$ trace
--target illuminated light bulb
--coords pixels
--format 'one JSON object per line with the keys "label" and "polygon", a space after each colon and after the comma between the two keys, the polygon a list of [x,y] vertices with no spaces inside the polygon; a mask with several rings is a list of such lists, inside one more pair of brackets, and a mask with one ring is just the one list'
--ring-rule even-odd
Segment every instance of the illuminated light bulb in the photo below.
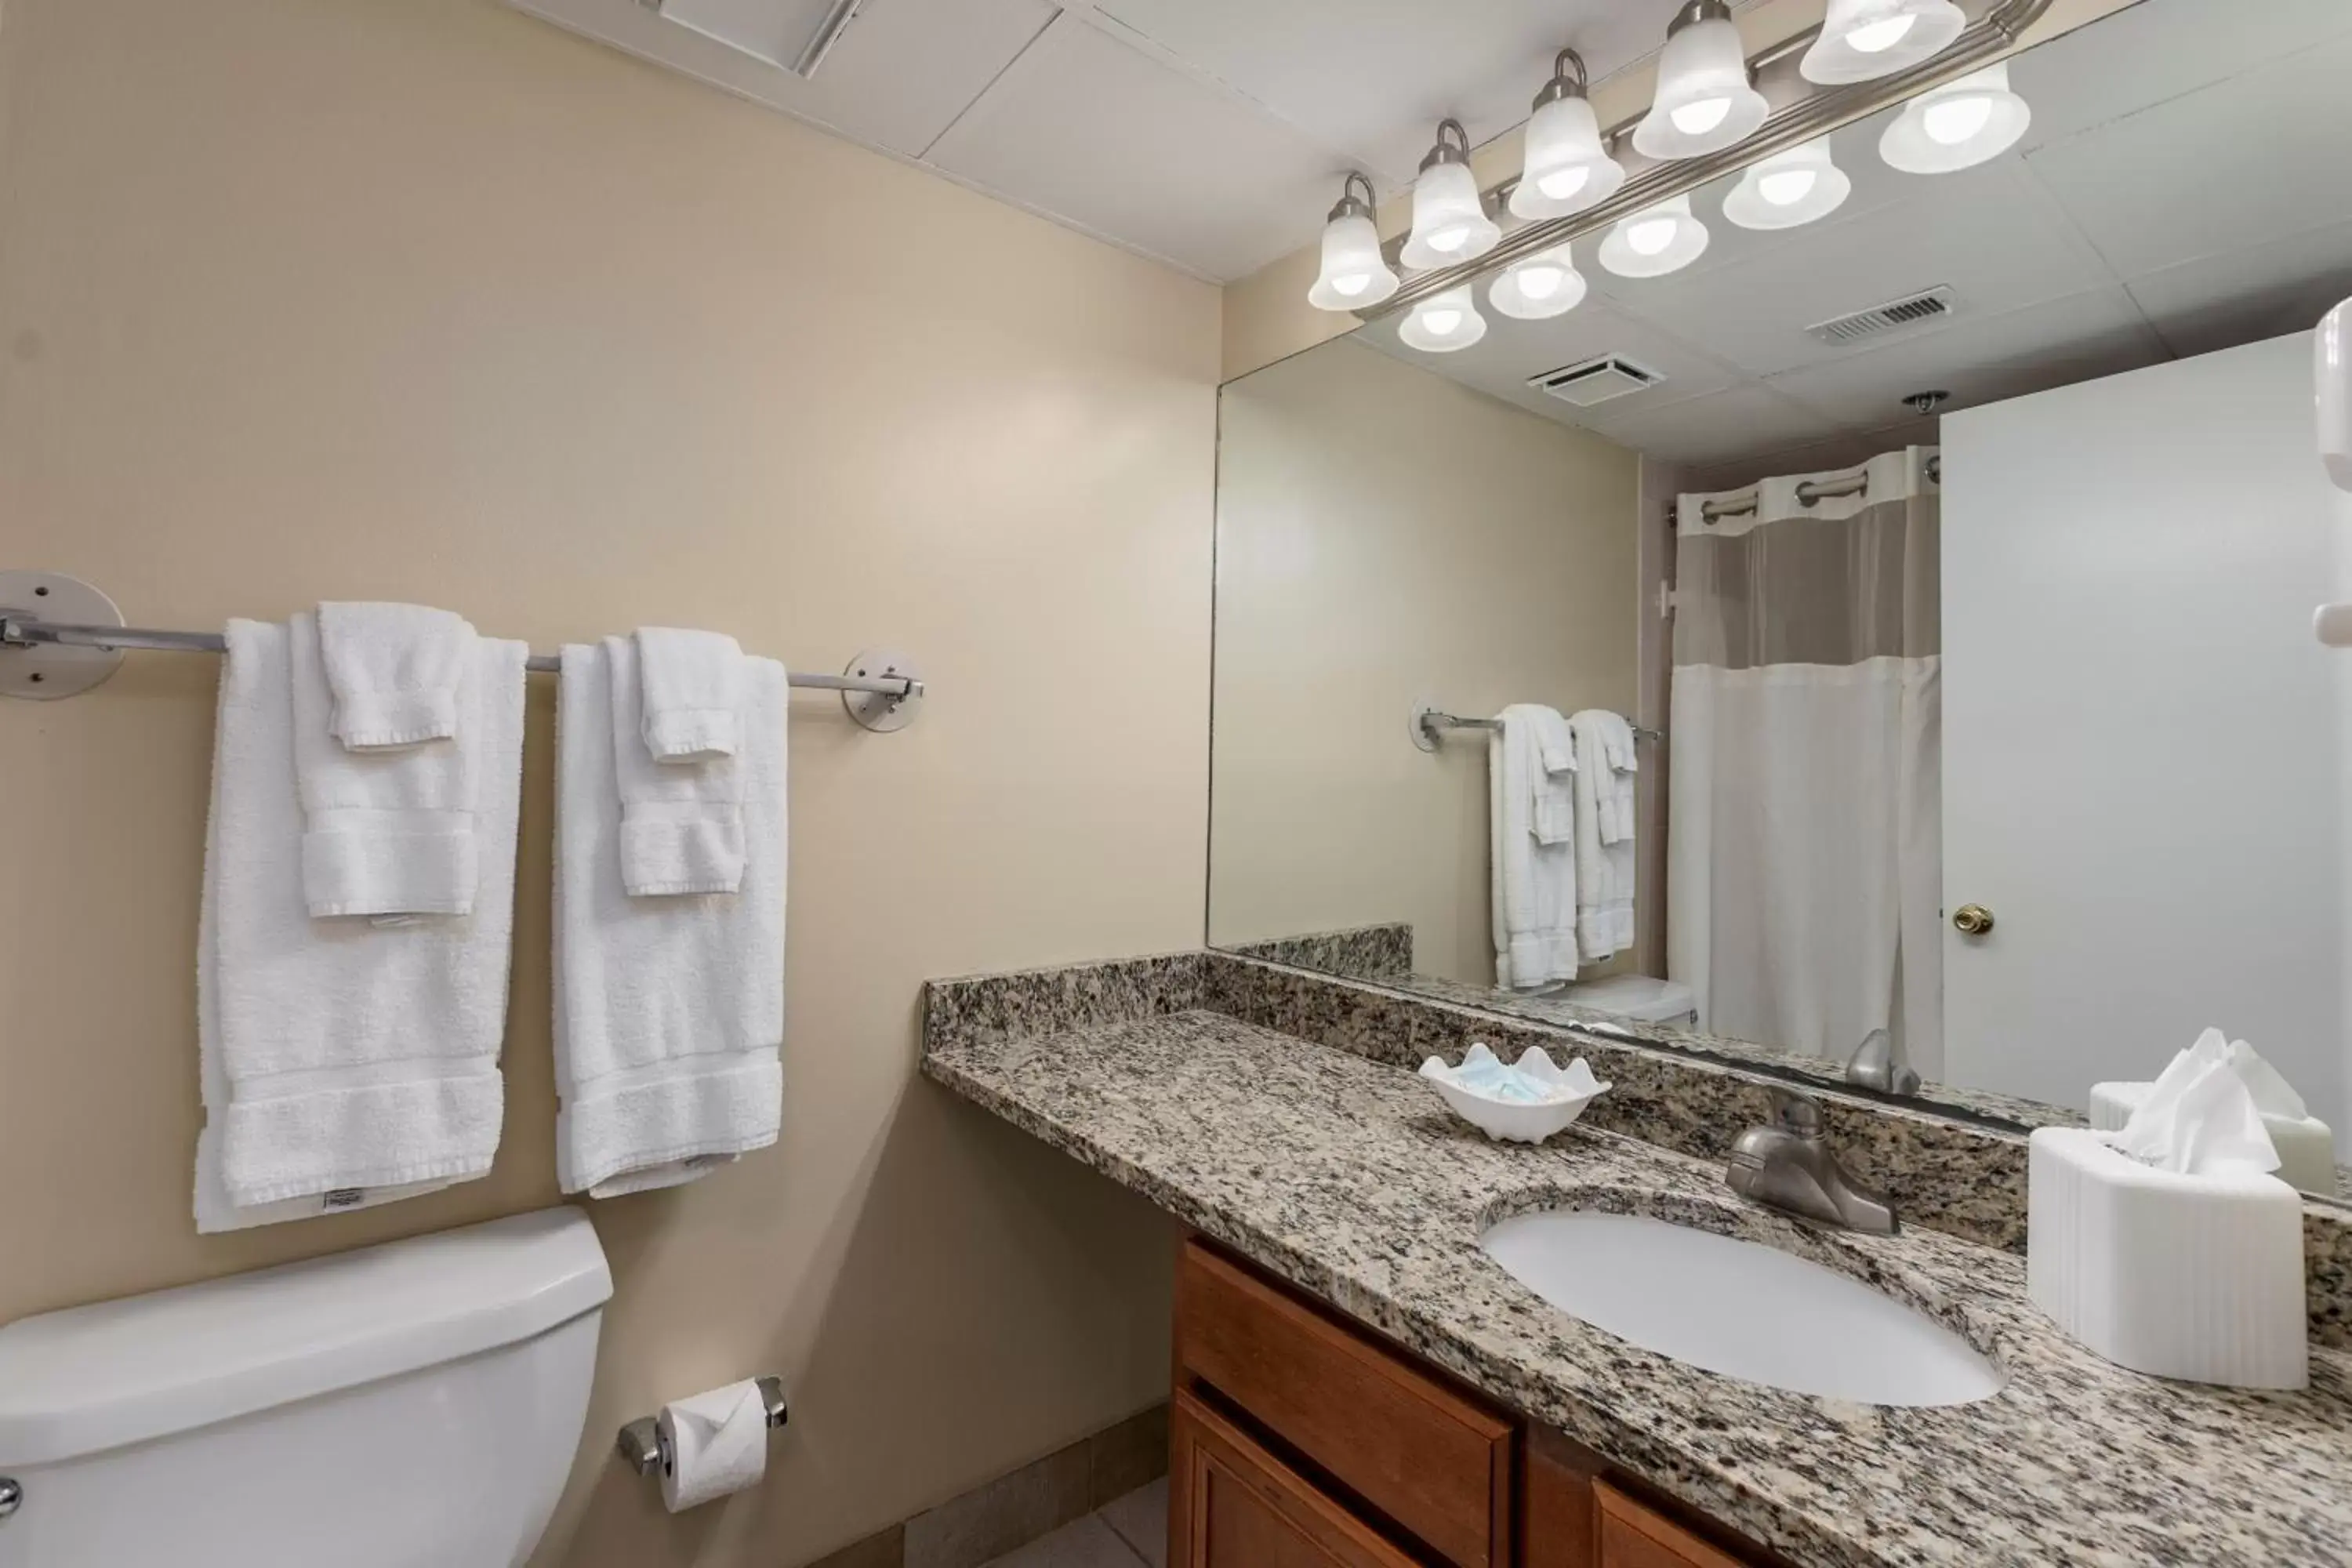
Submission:
{"label": "illuminated light bulb", "polygon": [[1565,279],[1565,271],[1558,266],[1547,265],[1526,265],[1517,269],[1518,287],[1522,294],[1529,300],[1538,301],[1546,300],[1556,295]]}
{"label": "illuminated light bulb", "polygon": [[1658,58],[1654,102],[1632,135],[1635,150],[1661,161],[1703,156],[1733,146],[1758,130],[1769,116],[1769,103],[1757,89],[1727,0],[1688,0],[1670,25],[1665,46]]}
{"label": "illuminated light bulb", "polygon": [[1689,136],[1703,136],[1723,123],[1731,110],[1731,100],[1727,97],[1701,99],[1677,107],[1669,113],[1675,129]]}
{"label": "illuminated light bulb", "polygon": [[1767,203],[1776,206],[1791,206],[1801,202],[1814,190],[1819,182],[1819,174],[1811,168],[1781,169],[1760,176],[1757,183],[1759,194]]}
{"label": "illuminated light bulb", "polygon": [[1466,132],[1456,120],[1442,121],[1436,141],[1423,161],[1413,187],[1412,228],[1400,257],[1407,268],[1430,269],[1468,260],[1489,251],[1500,240],[1500,229],[1486,214],[1483,195],[1468,163],[1469,144]]}
{"label": "illuminated light bulb", "polygon": [[1690,265],[1707,248],[1710,239],[1706,226],[1693,213],[1690,196],[1685,194],[1621,219],[1601,244],[1599,254],[1602,266],[1622,278],[1652,278],[1672,273]]}
{"label": "illuminated light bulb", "polygon": [[1372,282],[1370,273],[1350,273],[1331,279],[1331,288],[1339,295],[1352,299],[1363,294]]}
{"label": "illuminated light bulb", "polygon": [[1574,49],[1561,49],[1556,58],[1553,76],[1535,99],[1523,133],[1520,174],[1508,197],[1511,213],[1524,221],[1536,221],[1570,215],[1609,198],[1623,182],[1626,172],[1609,153],[1586,91],[1586,67]]}
{"label": "illuminated light bulb", "polygon": [[1562,245],[1511,266],[1496,278],[1489,288],[1489,301],[1504,315],[1526,321],[1545,321],[1574,310],[1582,300],[1588,289],[1586,279],[1576,269],[1570,246]]}
{"label": "illuminated light bulb", "polygon": [[1459,328],[1464,318],[1463,312],[1454,309],[1434,309],[1423,313],[1423,321],[1432,333],[1439,337],[1450,336]]}
{"label": "illuminated light bulb", "polygon": [[1465,283],[1417,304],[1398,329],[1399,339],[1406,345],[1425,353],[1445,353],[1466,348],[1484,338],[1487,322],[1476,311],[1469,285]]}
{"label": "illuminated light bulb", "polygon": [[1307,294],[1308,303],[1322,310],[1347,311],[1379,303],[1395,291],[1400,280],[1385,261],[1372,216],[1374,193],[1367,176],[1351,173],[1344,183],[1342,198],[1330,211],[1322,240],[1318,277]]}
{"label": "illuminated light bulb", "polygon": [[1906,13],[1852,28],[1843,35],[1843,42],[1855,51],[1864,54],[1880,54],[1900,43],[1912,30],[1918,18],[1916,13]]}
{"label": "illuminated light bulb", "polygon": [[1591,171],[1588,167],[1580,166],[1555,171],[1537,180],[1537,186],[1542,195],[1556,201],[1566,201],[1574,196],[1589,184]]}
{"label": "illuminated light bulb", "polygon": [[1943,100],[1928,104],[1922,111],[1922,126],[1931,139],[1946,147],[1958,146],[1980,133],[1990,123],[1993,110],[1992,100],[1981,94]]}
{"label": "illuminated light bulb", "polygon": [[1468,240],[1470,230],[1466,225],[1454,225],[1433,231],[1427,237],[1427,243],[1432,249],[1450,255],[1461,249]]}
{"label": "illuminated light bulb", "polygon": [[1674,240],[1678,226],[1672,218],[1658,218],[1635,223],[1626,232],[1627,245],[1638,254],[1646,257],[1661,255]]}

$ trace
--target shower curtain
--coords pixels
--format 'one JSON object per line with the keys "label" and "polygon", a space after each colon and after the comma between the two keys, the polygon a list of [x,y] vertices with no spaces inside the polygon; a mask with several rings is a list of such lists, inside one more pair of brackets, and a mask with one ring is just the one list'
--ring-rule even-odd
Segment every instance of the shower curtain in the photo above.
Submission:
{"label": "shower curtain", "polygon": [[[1890,1031],[1897,1058],[1932,1079],[1941,1077],[1940,792],[1938,486],[1929,476],[1930,447],[1875,457],[1863,468],[1769,479],[1751,491],[1678,496],[1668,827],[1668,969],[1691,988],[1705,1030],[1842,1062],[1875,1028]],[[1861,493],[1801,500],[1799,486],[1851,479],[1867,476]],[[1754,508],[1706,519],[1706,505],[1748,500]]]}

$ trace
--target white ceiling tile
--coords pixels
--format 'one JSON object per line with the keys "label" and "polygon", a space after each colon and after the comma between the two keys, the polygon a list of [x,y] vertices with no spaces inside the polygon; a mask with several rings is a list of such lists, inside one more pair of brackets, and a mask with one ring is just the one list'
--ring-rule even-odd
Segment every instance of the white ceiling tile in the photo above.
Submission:
{"label": "white ceiling tile", "polygon": [[1148,56],[1066,12],[932,147],[928,161],[994,194],[1220,281],[1237,278],[1314,238],[1338,184],[1339,166],[1328,152],[1265,113]]}
{"label": "white ceiling tile", "polygon": [[[896,0],[867,5],[848,27],[814,79],[806,79],[659,16],[635,0],[510,0],[518,8],[727,90],[825,126],[848,139],[908,157],[919,157],[1053,18],[1055,7],[1046,0]],[[805,41],[804,15],[827,8],[817,0],[733,0],[736,11],[765,6],[775,14],[774,36]],[[796,58],[800,42],[788,45]]]}
{"label": "white ceiling tile", "polygon": [[2110,286],[1997,317],[1956,321],[1932,331],[1867,351],[1843,350],[1843,357],[1770,377],[1768,384],[1850,430],[1869,431],[1903,419],[1905,395],[1937,389],[1952,395],[1943,413],[2145,366],[2170,357],[2121,287]]}
{"label": "white ceiling tile", "polygon": [[2126,285],[2134,300],[2176,355],[2185,357],[2311,328],[2332,305],[2352,295],[2352,221],[2142,275]]}
{"label": "white ceiling tile", "polygon": [[[1362,330],[1358,339],[1393,355],[1564,424],[1596,428],[1641,410],[1727,388],[1735,379],[1728,370],[1649,323],[1632,321],[1591,296],[1574,311],[1543,321],[1522,321],[1504,317],[1491,308],[1481,290],[1478,306],[1490,322],[1486,337],[1470,348],[1435,356],[1403,345],[1396,335],[1403,317],[1388,317]],[[1528,387],[1530,378],[1604,354],[1622,354],[1664,378],[1659,384],[1585,410]]]}
{"label": "white ceiling tile", "polygon": [[1957,289],[1963,309],[1979,318],[2074,293],[2110,280],[2060,219],[2010,164],[1995,164],[1918,184],[1918,195],[1853,216],[1806,226],[1740,266],[1639,281],[1612,280],[1610,295],[1630,310],[1673,326],[1675,333],[1736,366],[1763,375],[1832,359],[1843,353],[1807,335],[1811,324],[1945,284]]}
{"label": "white ceiling tile", "polygon": [[1523,121],[1559,47],[1577,47],[1596,80],[1659,48],[1678,0],[1094,0],[1096,10],[1327,144],[1364,163],[1391,185],[1411,179],[1441,117],[1462,118],[1475,144]]}
{"label": "white ceiling tile", "polygon": [[1827,439],[1840,434],[1833,425],[1768,388],[1749,383],[1638,412],[1610,421],[1604,433],[1612,440],[1664,460],[1699,464],[1718,463],[1758,449],[1785,448]]}
{"label": "white ceiling tile", "polygon": [[2118,277],[2126,278],[2352,217],[2352,159],[2347,156],[2346,83],[2352,79],[2352,34],[2042,148],[2027,160],[2033,176],[2059,201]]}

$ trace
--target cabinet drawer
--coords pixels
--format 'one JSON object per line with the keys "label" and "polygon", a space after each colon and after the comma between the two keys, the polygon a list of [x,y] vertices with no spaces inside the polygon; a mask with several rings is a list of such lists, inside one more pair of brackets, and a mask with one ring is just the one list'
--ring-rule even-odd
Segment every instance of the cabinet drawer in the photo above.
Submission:
{"label": "cabinet drawer", "polygon": [[1514,1427],[1358,1332],[1198,1244],[1187,1241],[1178,1268],[1176,1316],[1179,1372],[1212,1386],[1338,1481],[1458,1568],[1508,1568]]}
{"label": "cabinet drawer", "polygon": [[1416,1568],[1411,1560],[1213,1412],[1180,1390],[1172,1401],[1171,1426],[1171,1568]]}
{"label": "cabinet drawer", "polygon": [[1600,1568],[1749,1568],[1749,1564],[1731,1555],[1604,1481],[1595,1481],[1591,1487],[1599,1521]]}

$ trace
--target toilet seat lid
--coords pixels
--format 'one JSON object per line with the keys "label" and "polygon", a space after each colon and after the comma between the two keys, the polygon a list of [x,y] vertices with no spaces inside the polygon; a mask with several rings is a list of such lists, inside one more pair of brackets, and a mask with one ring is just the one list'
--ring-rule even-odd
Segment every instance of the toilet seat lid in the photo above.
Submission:
{"label": "toilet seat lid", "polygon": [[0,1468],[47,1464],[185,1431],[520,1342],[601,1307],[611,1295],[611,1277],[593,1228],[578,1209],[560,1207],[220,1279],[20,1320],[0,1330]]}

